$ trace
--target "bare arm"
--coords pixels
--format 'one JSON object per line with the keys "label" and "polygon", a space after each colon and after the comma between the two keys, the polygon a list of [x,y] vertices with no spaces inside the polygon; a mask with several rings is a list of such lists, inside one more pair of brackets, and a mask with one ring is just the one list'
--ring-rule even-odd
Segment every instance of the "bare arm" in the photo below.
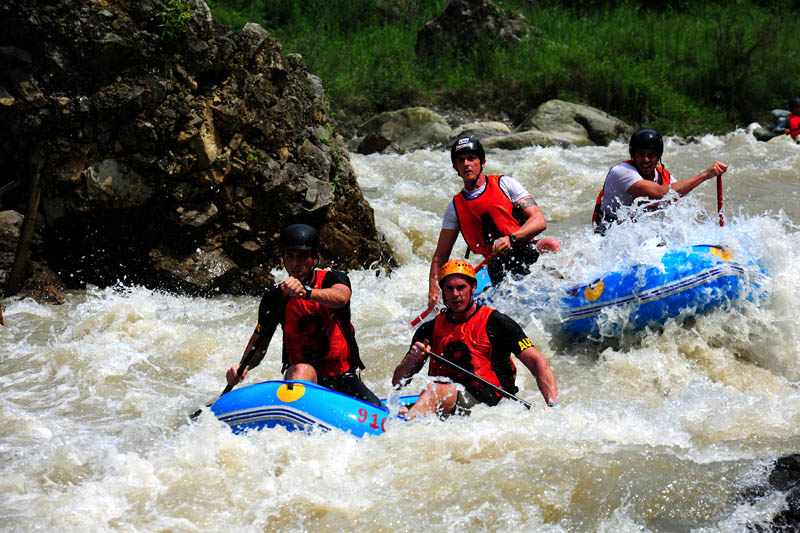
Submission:
{"label": "bare arm", "polygon": [[670,188],[669,185],[661,185],[648,179],[643,178],[637,181],[628,188],[626,192],[635,198],[645,197],[650,199],[657,200],[663,198],[668,193]]}
{"label": "bare arm", "polygon": [[392,384],[395,389],[405,385],[407,381],[423,367],[426,357],[425,353],[428,349],[422,342],[415,342],[394,371],[392,379]]}
{"label": "bare arm", "polygon": [[[311,290],[310,300],[330,308],[337,309],[343,307],[349,302],[352,292],[350,288],[343,284],[337,283],[328,288],[315,289]],[[290,277],[279,285],[284,293],[290,296],[301,298],[305,297],[307,290],[300,281],[293,277]]]}
{"label": "bare arm", "polygon": [[535,378],[539,389],[547,404],[551,405],[558,402],[558,395],[556,381],[551,368],[547,360],[536,348],[531,346],[522,351],[517,357],[529,370]]}
{"label": "bare arm", "polygon": [[697,175],[687,179],[675,183],[671,186],[680,196],[684,196],[700,184],[705,181],[724,174],[728,168],[728,165],[717,161],[702,172]]}
{"label": "bare arm", "polygon": [[718,161],[702,172],[690,178],[673,183],[669,186],[660,184],[646,179],[641,179],[629,187],[627,192],[634,197],[645,197],[656,200],[661,199],[669,192],[670,187],[677,192],[680,196],[684,196],[703,182],[716,176],[722,175],[729,166]]}
{"label": "bare arm", "polygon": [[441,267],[449,258],[459,233],[459,230],[446,229],[442,229],[439,235],[436,249],[432,258],[429,275],[428,309],[431,310],[437,303],[439,296],[438,273]]}
{"label": "bare arm", "polygon": [[[263,342],[256,346],[261,336],[258,332],[254,332],[251,337],[245,349],[240,363],[229,368],[226,374],[226,379],[229,385],[234,385],[242,381],[247,374],[249,369],[258,366],[262,360],[268,347],[269,342]],[[238,370],[243,361],[245,361],[252,350],[255,350],[250,357],[246,368],[243,369],[241,376],[238,376]],[[270,337],[273,334],[269,333]]]}
{"label": "bare arm", "polygon": [[[520,241],[526,241],[533,238],[544,231],[547,227],[546,221],[537,203],[533,200],[531,196],[526,196],[514,203],[514,206],[520,207],[525,218],[523,225],[511,234]],[[493,254],[503,254],[508,252],[512,247],[509,237],[504,237],[496,240],[493,246]]]}

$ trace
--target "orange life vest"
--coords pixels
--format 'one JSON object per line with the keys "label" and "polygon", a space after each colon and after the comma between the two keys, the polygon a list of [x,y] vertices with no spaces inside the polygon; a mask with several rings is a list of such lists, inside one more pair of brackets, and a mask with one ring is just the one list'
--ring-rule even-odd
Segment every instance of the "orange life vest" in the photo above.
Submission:
{"label": "orange life vest", "polygon": [[[597,198],[592,217],[592,222],[595,227],[596,228],[602,224],[602,217],[600,211],[604,193],[605,183]],[[671,181],[671,175],[664,167],[660,166],[655,166],[658,178],[658,183],[661,185],[669,185]],[[631,160],[626,160],[625,163],[627,163],[635,168],[635,163]]]}
{"label": "orange life vest", "polygon": [[453,200],[460,230],[470,249],[486,256],[491,256],[493,241],[518,229],[522,226],[513,216],[513,204],[510,199],[499,186],[500,175],[488,175],[485,189],[477,198],[467,199],[463,191],[455,195]]}
{"label": "orange life vest", "polygon": [[[491,342],[487,332],[487,321],[494,309],[484,306],[479,306],[477,311],[464,323],[454,324],[447,320],[445,313],[438,314],[434,322],[432,351],[441,354],[447,359],[491,383],[513,394],[518,390],[515,385],[516,369],[510,354],[493,354]],[[429,375],[447,377],[463,385],[479,400],[488,397],[494,399],[492,405],[502,398],[500,394],[466,375],[432,358],[429,367]]]}
{"label": "orange life vest", "polygon": [[[285,365],[304,363],[312,365],[316,370],[318,377],[324,377],[340,375],[350,369],[354,361],[361,367],[354,341],[354,329],[352,324],[341,324],[330,308],[313,301],[292,297],[286,303],[284,314],[283,333],[284,353],[286,357]],[[322,281],[327,271],[315,270],[311,289],[322,289]]]}

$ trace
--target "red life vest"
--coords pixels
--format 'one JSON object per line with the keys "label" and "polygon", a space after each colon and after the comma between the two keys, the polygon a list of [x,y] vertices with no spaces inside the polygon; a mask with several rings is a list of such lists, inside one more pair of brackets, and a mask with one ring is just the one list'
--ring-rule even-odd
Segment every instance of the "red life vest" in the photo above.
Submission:
{"label": "red life vest", "polygon": [[800,133],[800,117],[796,116],[792,114],[789,114],[788,117],[789,135],[794,139],[796,139]]}
{"label": "red life vest", "polygon": [[[347,338],[354,339],[354,329],[352,324],[341,325],[331,309],[313,301],[292,297],[287,300],[284,313],[283,341],[287,358],[285,364],[292,365],[303,363],[313,365],[319,377],[337,376],[349,370],[352,366],[353,352]],[[311,286],[313,290],[322,288],[322,281],[327,271],[315,270]]]}
{"label": "red life vest", "polygon": [[462,191],[454,196],[453,201],[461,232],[470,249],[486,256],[491,256],[493,241],[518,229],[522,226],[512,215],[514,205],[510,199],[499,186],[500,175],[488,175],[486,181],[485,189],[477,198],[467,199]]}
{"label": "red life vest", "polygon": [[[600,223],[600,213],[601,205],[604,193],[605,183],[597,198],[592,217],[592,223],[597,227]],[[660,166],[655,166],[658,178],[658,183],[661,185],[669,185],[671,181],[671,175],[664,167]],[[636,168],[634,162],[630,160],[623,161]]]}
{"label": "red life vest", "polygon": [[[515,380],[516,370],[510,354],[504,354],[500,362],[493,361],[492,346],[487,330],[487,321],[494,309],[484,306],[479,306],[478,310],[465,322],[456,325],[446,319],[445,313],[438,314],[434,322],[432,351],[439,354],[487,381],[512,393],[516,392]],[[432,358],[429,367],[429,375],[447,377],[463,385],[471,392],[477,389],[481,389],[482,394],[477,394],[476,398],[486,397],[486,393],[498,401],[502,396],[498,393],[466,375]],[[494,354],[496,359],[499,354]]]}

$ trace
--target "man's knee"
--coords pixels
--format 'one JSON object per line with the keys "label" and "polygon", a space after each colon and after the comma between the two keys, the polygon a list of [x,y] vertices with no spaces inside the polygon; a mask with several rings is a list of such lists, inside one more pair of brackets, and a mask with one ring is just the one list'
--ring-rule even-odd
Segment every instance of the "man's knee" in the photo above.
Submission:
{"label": "man's knee", "polygon": [[448,414],[452,412],[455,407],[458,397],[458,389],[453,385],[449,383],[436,383],[431,385],[433,394],[436,399],[440,411],[444,414]]}
{"label": "man's knee", "polygon": [[544,238],[537,241],[537,250],[540,252],[548,252],[555,253],[560,251],[561,247],[560,243],[554,238]]}
{"label": "man's knee", "polygon": [[289,380],[303,380],[316,383],[318,381],[316,371],[312,365],[301,363],[289,367],[284,375],[284,379]]}

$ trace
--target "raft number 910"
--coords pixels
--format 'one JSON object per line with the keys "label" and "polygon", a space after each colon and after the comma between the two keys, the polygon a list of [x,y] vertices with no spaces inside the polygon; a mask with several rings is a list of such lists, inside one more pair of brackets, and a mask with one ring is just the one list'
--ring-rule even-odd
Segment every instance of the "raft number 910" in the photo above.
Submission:
{"label": "raft number 910", "polygon": [[358,412],[358,417],[357,419],[359,423],[366,423],[371,420],[369,427],[375,429],[379,429],[383,432],[385,432],[385,427],[386,417],[381,417],[380,424],[379,426],[378,422],[379,415],[374,412],[371,416],[365,408],[360,408]]}

